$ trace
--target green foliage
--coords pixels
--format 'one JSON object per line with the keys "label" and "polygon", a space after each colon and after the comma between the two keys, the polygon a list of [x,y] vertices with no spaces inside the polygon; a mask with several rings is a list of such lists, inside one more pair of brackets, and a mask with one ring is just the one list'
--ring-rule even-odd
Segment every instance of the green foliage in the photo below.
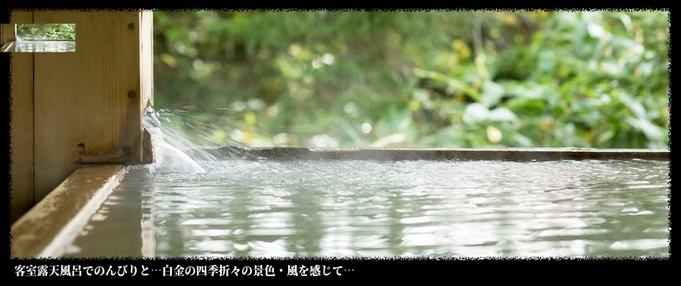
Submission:
{"label": "green foliage", "polygon": [[75,40],[75,24],[17,24],[17,35],[20,39],[27,40]]}
{"label": "green foliage", "polygon": [[494,12],[444,11],[411,12],[315,11],[264,12],[254,11],[197,11],[193,12],[155,12],[155,99],[157,107],[173,110],[190,109],[183,118],[205,127],[194,133],[209,136],[218,144],[243,144],[249,146],[271,146],[488,147],[498,146],[525,147],[664,148],[668,145],[669,13],[662,11],[593,12],[531,11]]}

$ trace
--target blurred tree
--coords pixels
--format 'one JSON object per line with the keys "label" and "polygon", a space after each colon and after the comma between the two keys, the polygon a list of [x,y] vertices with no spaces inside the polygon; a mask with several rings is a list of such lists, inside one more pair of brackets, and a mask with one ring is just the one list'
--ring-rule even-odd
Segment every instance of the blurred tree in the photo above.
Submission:
{"label": "blurred tree", "polygon": [[503,11],[499,12],[449,11],[283,11],[203,11],[169,12],[154,12],[155,22],[155,99],[157,108],[167,109],[166,118],[174,125],[189,125],[194,135],[206,137],[215,144],[242,144],[248,146],[344,146],[475,147],[506,146],[666,148],[668,143],[669,15],[668,11],[607,11],[589,12]]}
{"label": "blurred tree", "polygon": [[17,24],[16,31],[18,37],[23,40],[75,40],[75,24],[48,24],[43,23],[39,24]]}

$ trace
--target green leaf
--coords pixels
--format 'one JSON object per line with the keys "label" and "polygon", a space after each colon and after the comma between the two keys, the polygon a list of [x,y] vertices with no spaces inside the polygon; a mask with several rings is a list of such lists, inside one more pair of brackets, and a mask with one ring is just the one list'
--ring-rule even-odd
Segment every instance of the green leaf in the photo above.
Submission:
{"label": "green leaf", "polygon": [[492,81],[487,81],[483,82],[482,89],[480,100],[480,102],[489,108],[499,103],[499,102],[504,95],[505,91],[503,86]]}
{"label": "green leaf", "polygon": [[423,89],[415,89],[412,91],[412,95],[414,99],[420,102],[429,102],[430,100],[429,95],[427,90]]}
{"label": "green leaf", "polygon": [[599,39],[604,37],[608,34],[607,33],[603,27],[599,24],[595,23],[589,23],[587,27],[588,32],[591,37]]}
{"label": "green leaf", "polygon": [[633,97],[627,94],[623,93],[618,93],[619,97],[617,98],[626,106],[639,118],[647,118],[645,108],[641,102],[637,100]]}
{"label": "green leaf", "polygon": [[654,140],[662,140],[665,135],[664,129],[644,119],[631,117],[632,116],[627,116],[626,121],[628,123],[635,128],[643,132],[645,136],[649,139]]}
{"label": "green leaf", "polygon": [[476,101],[480,101],[480,94],[475,90],[471,88],[465,83],[454,78],[449,77],[445,75],[434,71],[430,71],[417,68],[414,68],[413,74],[418,77],[431,79],[445,84],[454,91],[460,91],[468,95]]}
{"label": "green leaf", "polygon": [[508,109],[503,107],[499,107],[489,112],[487,118],[491,121],[503,122],[506,121],[513,121],[517,120],[517,116],[511,111]]}
{"label": "green leaf", "polygon": [[474,124],[486,121],[489,115],[489,109],[485,105],[478,103],[472,103],[468,105],[464,111],[463,118],[464,123],[470,124]]}
{"label": "green leaf", "polygon": [[520,134],[515,134],[513,138],[518,144],[519,145],[523,147],[532,147],[533,145],[532,140],[527,137]]}

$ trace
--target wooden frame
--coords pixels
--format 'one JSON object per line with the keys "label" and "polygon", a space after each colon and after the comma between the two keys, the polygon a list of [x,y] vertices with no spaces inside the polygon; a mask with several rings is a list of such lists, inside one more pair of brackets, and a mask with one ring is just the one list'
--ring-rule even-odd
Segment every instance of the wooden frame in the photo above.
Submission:
{"label": "wooden frame", "polygon": [[11,53],[12,102],[11,137],[12,183],[11,187],[12,203],[11,219],[15,221],[54,189],[84,163],[136,164],[148,161],[150,156],[143,151],[144,134],[141,119],[147,106],[153,103],[153,16],[151,11],[60,11],[38,10],[34,11],[12,11],[10,24],[2,24],[0,37],[3,45],[15,39],[15,23],[76,23],[77,52],[71,53]]}

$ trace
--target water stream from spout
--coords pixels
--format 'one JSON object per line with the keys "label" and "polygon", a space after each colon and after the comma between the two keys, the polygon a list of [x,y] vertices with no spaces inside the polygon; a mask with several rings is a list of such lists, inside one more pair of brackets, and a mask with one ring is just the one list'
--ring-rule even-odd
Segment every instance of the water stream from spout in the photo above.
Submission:
{"label": "water stream from spout", "polygon": [[143,125],[150,132],[152,139],[152,145],[154,149],[154,162],[150,167],[150,171],[153,173],[159,172],[163,173],[168,172],[193,173],[204,173],[205,170],[199,163],[184,152],[176,147],[170,142],[172,138],[164,137],[161,127],[161,123],[157,115],[150,107],[145,114],[143,121]]}

